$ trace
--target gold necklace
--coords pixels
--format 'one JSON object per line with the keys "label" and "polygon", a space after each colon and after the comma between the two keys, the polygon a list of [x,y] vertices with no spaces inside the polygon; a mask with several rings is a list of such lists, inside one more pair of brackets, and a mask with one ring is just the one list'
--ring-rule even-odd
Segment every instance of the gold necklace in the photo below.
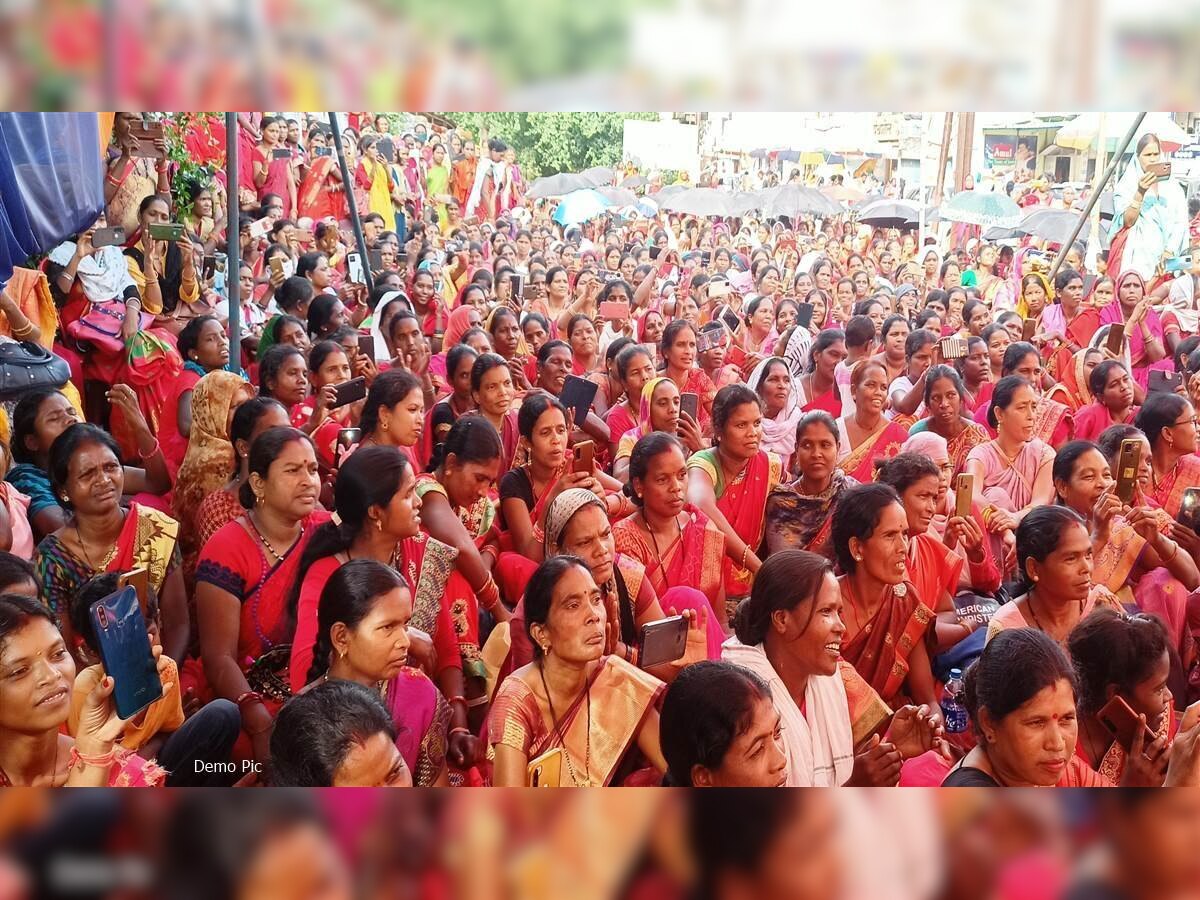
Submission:
{"label": "gold necklace", "polygon": [[585,787],[591,785],[590,771],[590,739],[591,721],[590,682],[585,688],[586,716],[585,749],[585,763],[584,782],[580,782],[573,767],[569,750],[565,745],[565,738],[562,732],[544,674],[544,666],[539,662],[538,669],[550,710],[554,728],[552,734],[557,734],[570,777],[576,787]]}

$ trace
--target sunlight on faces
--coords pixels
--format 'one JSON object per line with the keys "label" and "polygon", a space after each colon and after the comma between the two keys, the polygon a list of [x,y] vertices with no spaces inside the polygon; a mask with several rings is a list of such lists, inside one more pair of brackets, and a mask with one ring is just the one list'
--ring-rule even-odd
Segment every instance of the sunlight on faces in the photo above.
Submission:
{"label": "sunlight on faces", "polygon": [[654,516],[663,517],[677,516],[685,507],[687,479],[686,459],[679,447],[673,446],[651,458],[648,464],[645,478],[633,478],[633,488],[642,501],[644,508]]}
{"label": "sunlight on faces", "polygon": [[567,376],[571,374],[572,364],[571,351],[565,347],[555,347],[550,350],[545,362],[538,364],[539,385],[555,396],[561,395]]}
{"label": "sunlight on faces", "polygon": [[317,371],[313,375],[313,389],[318,389],[326,385],[335,385],[344,383],[350,379],[351,369],[347,355],[344,351],[338,350],[330,353],[325,357]]}
{"label": "sunlight on faces", "polygon": [[929,415],[940,425],[944,427],[951,427],[961,418],[961,397],[952,379],[948,377],[942,377],[934,380],[930,385],[929,402],[928,407]]}
{"label": "sunlight on faces", "polygon": [[419,443],[424,430],[425,416],[424,398],[420,386],[411,390],[401,401],[390,407],[384,406],[379,407],[379,427],[401,446],[414,446]]}
{"label": "sunlight on faces", "polygon": [[556,469],[561,466],[565,458],[568,439],[568,432],[566,420],[561,410],[550,406],[537,419],[532,430],[532,436],[529,442],[532,456],[539,464],[551,469]]}
{"label": "sunlight on faces", "polygon": [[878,521],[871,535],[864,540],[854,537],[849,539],[849,547],[853,555],[861,561],[857,565],[874,579],[885,584],[897,585],[904,581],[907,570],[906,560],[908,545],[908,520],[904,507],[899,503],[890,503],[881,510]]}
{"label": "sunlight on faces", "polygon": [[915,536],[927,532],[937,511],[939,497],[943,491],[941,475],[920,477],[900,495],[908,521],[910,535]]}
{"label": "sunlight on faces", "polygon": [[719,447],[721,451],[736,460],[748,460],[758,453],[762,438],[762,412],[758,402],[740,404],[731,411],[722,430]]}
{"label": "sunlight on faces", "polygon": [[494,366],[481,377],[479,389],[472,392],[474,400],[482,413],[492,418],[499,418],[506,414],[511,407],[515,393],[510,372],[507,366]]}
{"label": "sunlight on faces", "polygon": [[1014,441],[1026,442],[1033,438],[1038,399],[1037,395],[1029,385],[1022,385],[1014,392],[1007,408],[995,407],[997,431]]}
{"label": "sunlight on faces", "polygon": [[1031,557],[1022,561],[1026,575],[1035,583],[1038,598],[1061,604],[1084,604],[1092,586],[1093,550],[1091,539],[1087,530],[1082,524],[1072,523],[1063,530],[1057,547],[1041,562]]}
{"label": "sunlight on faces", "polygon": [[[591,572],[577,565],[572,565],[564,571],[553,590],[546,623],[533,623],[530,628],[531,635],[540,646],[549,646],[553,655],[564,662],[582,664],[599,660],[603,654],[605,639],[606,613],[601,593]],[[582,513],[591,510],[602,516],[602,512],[589,505],[572,519],[572,526]]]}
{"label": "sunlight on faces", "polygon": [[805,426],[797,435],[795,458],[796,470],[813,484],[825,484],[832,474],[836,465],[838,450],[837,436],[830,431],[823,423],[817,422]]}
{"label": "sunlight on faces", "polygon": [[65,395],[56,392],[46,397],[40,404],[34,421],[33,434],[26,437],[26,448],[35,455],[48,452],[55,439],[72,425],[82,421],[77,412]]}
{"label": "sunlight on faces", "polygon": [[0,645],[0,729],[18,734],[35,735],[58,729],[67,719],[76,671],[76,665],[58,629],[51,622],[36,616],[8,635]]}
{"label": "sunlight on faces", "polygon": [[791,392],[791,377],[786,363],[781,360],[772,362],[768,365],[758,385],[757,390],[765,408],[765,414],[768,418],[772,418],[780,413],[785,407]]}
{"label": "sunlight on faces", "polygon": [[119,502],[123,492],[124,471],[120,461],[107,446],[95,441],[89,440],[77,446],[68,463],[66,482],[63,487],[68,501],[78,516],[101,516],[112,512]]}
{"label": "sunlight on faces", "polygon": [[1053,786],[1059,781],[1077,744],[1078,724],[1075,695],[1068,681],[1061,679],[1052,686],[1044,688],[1024,704],[1000,720],[994,719],[985,707],[978,713],[989,760],[1005,784]]}
{"label": "sunlight on faces", "polygon": [[698,787],[716,787],[765,788],[786,786],[787,777],[787,759],[784,750],[781,719],[769,696],[755,698],[747,721],[731,742],[719,767],[711,769],[699,764],[693,766],[691,774],[692,785]]}
{"label": "sunlight on faces", "polygon": [[371,610],[353,629],[338,621],[331,629],[331,641],[335,654],[349,663],[356,675],[371,681],[388,681],[397,676],[407,663],[410,641],[406,630],[413,613],[412,595],[407,587],[398,586],[372,600]]}
{"label": "sunlight on faces", "polygon": [[800,670],[810,676],[833,676],[837,671],[845,631],[844,618],[844,602],[836,578],[832,572],[826,572],[813,597],[803,599],[790,610],[776,610],[771,615],[771,628],[780,638],[781,650],[791,658]]}

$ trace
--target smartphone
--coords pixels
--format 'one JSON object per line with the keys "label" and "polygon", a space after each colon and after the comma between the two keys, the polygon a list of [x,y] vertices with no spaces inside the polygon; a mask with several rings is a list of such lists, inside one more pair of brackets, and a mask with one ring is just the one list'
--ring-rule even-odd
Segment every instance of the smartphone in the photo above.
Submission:
{"label": "smartphone", "polygon": [[701,265],[704,267],[708,267],[711,263],[712,255],[711,251],[706,251],[701,252]]}
{"label": "smartphone", "polygon": [[574,460],[572,466],[572,472],[591,474],[594,470],[594,443],[590,440],[586,440],[576,443],[573,448],[574,456]]}
{"label": "smartphone", "polygon": [[[1164,263],[1164,271],[1170,273],[1187,272],[1191,270],[1193,257],[1189,255],[1168,258]],[[96,244],[95,239],[92,244]]]}
{"label": "smartphone", "polygon": [[[730,309],[726,309],[721,315],[722,321],[727,325],[731,332],[736,332],[741,324],[738,315]],[[811,319],[811,309],[810,311],[810,321]]]}
{"label": "smartphone", "polygon": [[202,267],[202,280],[207,281],[211,279],[215,275],[216,269],[216,259],[215,255],[207,255],[203,258]]}
{"label": "smartphone", "polygon": [[91,605],[89,610],[105,672],[113,677],[115,684],[113,696],[117,714],[123,719],[129,719],[154,702],[162,698],[162,687],[136,590],[133,586],[127,586]]}
{"label": "smartphone", "polygon": [[345,382],[335,385],[335,401],[332,408],[338,408],[365,398],[367,393],[366,378],[361,376]]}
{"label": "smartphone", "polygon": [[527,284],[522,291],[522,298],[527,301],[532,301],[538,299],[538,286],[533,284]]}
{"label": "smartphone", "polygon": [[568,374],[559,398],[564,407],[573,412],[575,427],[579,428],[585,420],[593,402],[599,386],[590,380]]}
{"label": "smartphone", "polygon": [[643,625],[638,640],[638,654],[639,666],[644,669],[681,659],[686,649],[688,625],[685,617],[677,615]]}
{"label": "smartphone", "polygon": [[277,255],[270,259],[269,264],[273,275],[280,278],[286,277],[284,273],[284,257]]}
{"label": "smartphone", "polygon": [[359,443],[362,437],[362,432],[361,428],[355,427],[344,428],[339,430],[336,443],[335,456],[335,464],[339,466],[344,460],[351,448]]}
{"label": "smartphone", "polygon": [[969,473],[961,473],[957,478],[955,493],[955,516],[963,518],[968,517],[971,512],[974,484],[973,474]]}
{"label": "smartphone", "polygon": [[713,330],[699,332],[697,343],[697,352],[702,353],[713,349],[721,345],[724,339],[724,335],[722,332]]}
{"label": "smartphone", "polygon": [[294,233],[297,242],[304,245],[309,245],[313,243],[315,239],[315,236],[312,230],[308,230],[296,229]]}
{"label": "smartphone", "polygon": [[698,394],[686,392],[681,394],[681,399],[680,410],[681,414],[685,413],[690,416],[692,420],[698,422],[698,405],[699,399]]}
{"label": "smartphone", "polygon": [[1022,329],[1022,340],[1029,343],[1037,332],[1037,319],[1024,319]]}
{"label": "smartphone", "polygon": [[368,250],[367,254],[368,264],[372,273],[382,271],[384,266],[382,254],[381,250]]}
{"label": "smartphone", "polygon": [[939,347],[941,355],[944,360],[950,360],[962,358],[966,356],[968,351],[967,342],[965,339],[957,337],[948,337],[942,339],[939,343]]}
{"label": "smartphone", "polygon": [[1152,393],[1156,392],[1175,393],[1183,386],[1183,374],[1173,371],[1151,370],[1148,376],[1147,391]]}
{"label": "smartphone", "polygon": [[719,299],[727,296],[730,292],[730,286],[729,282],[722,280],[717,281],[709,281],[707,295],[709,299]]}
{"label": "smartphone", "polygon": [[251,223],[249,230],[250,236],[255,239],[263,238],[269,234],[272,225],[272,221],[270,217],[264,217]]}
{"label": "smartphone", "polygon": [[807,303],[797,303],[798,310],[795,324],[806,329],[810,328],[814,313],[814,305]]}
{"label": "smartphone", "polygon": [[130,136],[136,138],[138,142],[138,147],[131,155],[140,158],[160,159],[164,158],[164,153],[156,146],[155,142],[165,137],[164,125],[160,122],[147,122],[143,120],[130,125],[129,132]]}
{"label": "smartphone", "polygon": [[395,148],[392,140],[385,138],[377,142],[377,149],[380,155],[386,162],[391,163],[395,161]]}
{"label": "smartphone", "polygon": [[1157,175],[1157,180],[1161,182],[1169,180],[1172,174],[1172,165],[1170,161],[1160,161],[1154,165],[1153,169]]}
{"label": "smartphone", "polygon": [[726,356],[726,362],[740,368],[747,362],[748,358],[744,349],[735,343],[729,347]]}
{"label": "smartphone", "polygon": [[652,260],[657,260],[660,255],[663,248],[656,246],[651,246],[649,249],[649,258]]}
{"label": "smartphone", "polygon": [[[1135,736],[1140,725],[1139,717],[1119,694],[1115,696],[1097,713],[1097,717],[1127,753],[1131,752]],[[1156,737],[1147,724],[1143,731],[1144,741],[1148,746]]]}
{"label": "smartphone", "polygon": [[561,786],[562,748],[556,746],[527,764],[526,786],[534,788],[557,788]]}
{"label": "smartphone", "polygon": [[363,268],[361,255],[356,252],[351,252],[347,254],[348,277],[350,282],[356,284],[366,284],[365,272]]}
{"label": "smartphone", "polygon": [[612,321],[623,321],[629,319],[630,309],[630,304],[622,301],[606,301],[599,304],[599,313],[601,318]]}
{"label": "smartphone", "polygon": [[272,160],[291,159],[291,151],[286,148],[275,148],[272,152]]}
{"label": "smartphone", "polygon": [[359,333],[357,341],[359,354],[372,359],[374,358],[375,348],[374,336],[370,334],[365,334]]}
{"label": "smartphone", "polygon": [[1121,442],[1116,475],[1116,495],[1126,505],[1132,504],[1140,460],[1142,445],[1141,441],[1137,439],[1126,439]]}
{"label": "smartphone", "polygon": [[126,241],[126,233],[124,228],[120,226],[96,229],[93,234],[92,241],[93,247],[98,248],[109,246],[122,246]]}
{"label": "smartphone", "polygon": [[148,226],[148,232],[153,239],[174,242],[180,240],[184,234],[184,226],[179,223],[157,223]]}
{"label": "smartphone", "polygon": [[512,298],[523,297],[525,286],[525,276],[520,273],[512,273],[508,276],[510,285],[511,294]]}
{"label": "smartphone", "polygon": [[332,147],[318,147],[313,152],[313,156],[318,157],[332,157],[334,152]]}
{"label": "smartphone", "polygon": [[1192,487],[1184,490],[1180,505],[1179,511],[1176,518],[1178,522],[1196,532],[1200,534],[1200,488]]}
{"label": "smartphone", "polygon": [[1120,355],[1124,341],[1125,328],[1124,323],[1117,322],[1110,325],[1110,329],[1107,336],[1106,348],[1115,355]]}
{"label": "smartphone", "polygon": [[118,582],[118,588],[123,588],[131,585],[135,590],[141,612],[144,617],[148,617],[149,591],[149,585],[148,570],[144,567],[138,567],[120,575]]}

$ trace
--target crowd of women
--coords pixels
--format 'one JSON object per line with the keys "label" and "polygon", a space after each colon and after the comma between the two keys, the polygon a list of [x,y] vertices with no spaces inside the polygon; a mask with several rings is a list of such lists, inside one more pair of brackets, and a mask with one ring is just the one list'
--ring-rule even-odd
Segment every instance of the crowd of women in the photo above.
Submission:
{"label": "crowd of women", "polygon": [[[982,241],[943,256],[934,241],[833,220],[599,217],[566,229],[551,218],[554,203],[527,201],[513,151],[494,137],[478,159],[471,136],[427,127],[392,135],[390,117],[365,117],[344,135],[357,188],[346,198],[322,130],[274,116],[242,116],[248,175],[232,201],[216,183],[191,192],[188,216],[169,193],[171,166],[147,159],[129,113],[115,121],[103,216],[5,289],[3,311],[12,339],[40,342],[70,364],[70,381],[25,391],[2,421],[6,471],[0,515],[0,783],[16,784],[232,783],[287,785],[525,785],[531,776],[569,785],[1200,785],[1200,538],[1195,529],[1200,336],[1195,334],[1200,261],[1176,279],[1118,267],[1115,248],[1090,268],[1078,246],[1049,283],[1046,247],[1001,248]],[[88,611],[140,567],[149,580],[147,619],[163,697],[128,722],[117,717]],[[1141,179],[1124,212],[1124,247],[1145,240],[1139,213],[1179,187]],[[650,652],[642,637],[671,616],[682,621],[676,653]],[[233,226],[241,238],[241,269],[222,273],[213,252]],[[230,347],[224,284],[239,281],[243,339]],[[370,261],[356,259],[347,201],[360,213]],[[1140,142],[1134,171],[1152,169],[1160,151],[1154,138]],[[127,229],[124,247],[97,238],[118,222]]]}

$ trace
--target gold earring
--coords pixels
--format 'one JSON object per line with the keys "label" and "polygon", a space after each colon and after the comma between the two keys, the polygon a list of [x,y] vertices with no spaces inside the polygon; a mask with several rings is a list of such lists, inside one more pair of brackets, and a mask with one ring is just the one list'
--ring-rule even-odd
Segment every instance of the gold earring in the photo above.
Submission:
{"label": "gold earring", "polygon": [[377,519],[376,518],[375,523],[377,530],[378,531],[382,532],[382,524],[381,520]]}
{"label": "gold earring", "polygon": [[381,421],[381,427],[383,431],[387,431],[389,428],[389,424],[387,421],[383,421],[382,423]]}

